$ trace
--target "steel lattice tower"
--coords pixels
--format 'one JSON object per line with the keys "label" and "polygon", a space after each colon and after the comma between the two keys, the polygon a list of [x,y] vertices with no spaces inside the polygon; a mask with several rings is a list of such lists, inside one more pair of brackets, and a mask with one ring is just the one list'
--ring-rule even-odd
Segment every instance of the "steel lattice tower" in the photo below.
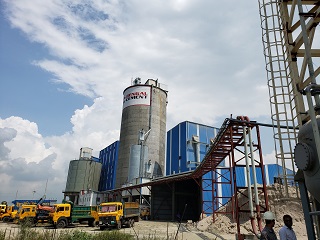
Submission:
{"label": "steel lattice tower", "polygon": [[[262,35],[268,82],[271,111],[273,124],[278,126],[274,128],[274,135],[276,155],[277,162],[283,167],[283,178],[284,182],[282,191],[283,197],[289,197],[288,192],[288,182],[295,176],[289,176],[286,172],[285,168],[291,168],[296,172],[297,168],[294,162],[294,149],[298,142],[298,133],[300,128],[309,121],[311,122],[315,141],[317,158],[320,162],[320,139],[316,116],[319,115],[320,100],[319,98],[320,88],[316,81],[316,78],[320,72],[319,64],[320,60],[320,34],[318,26],[320,19],[320,1],[294,0],[295,1],[283,0],[259,0],[259,6],[261,21]],[[311,213],[305,214],[308,235],[311,240],[312,230],[313,229],[310,225],[319,226],[319,218],[312,218]],[[305,209],[310,200],[304,203],[303,197],[304,193],[299,184],[302,201]],[[317,231],[319,236],[319,227],[315,227],[316,233]]]}

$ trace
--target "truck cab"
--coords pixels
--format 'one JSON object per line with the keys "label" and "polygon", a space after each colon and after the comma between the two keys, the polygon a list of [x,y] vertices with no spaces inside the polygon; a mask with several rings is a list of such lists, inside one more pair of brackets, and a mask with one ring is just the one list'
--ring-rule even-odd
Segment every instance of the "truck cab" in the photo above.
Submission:
{"label": "truck cab", "polygon": [[34,220],[36,216],[36,205],[22,205],[17,215],[19,220],[19,223],[34,223]]}
{"label": "truck cab", "polygon": [[123,206],[121,202],[111,202],[107,203],[101,203],[100,206],[98,216],[99,214],[99,225],[101,230],[103,230],[108,227],[115,227],[119,229],[121,228],[121,219],[123,215]]}
{"label": "truck cab", "polygon": [[1,221],[6,222],[13,221],[13,219],[14,219],[17,212],[18,211],[14,209],[15,206],[13,205],[11,206],[7,206],[6,211],[0,215],[0,220],[3,220]]}
{"label": "truck cab", "polygon": [[54,225],[55,228],[63,228],[69,225],[70,218],[71,214],[71,204],[67,203],[62,203],[60,204],[54,204],[54,211],[49,213],[50,222]]}
{"label": "truck cab", "polygon": [[103,230],[109,227],[114,227],[118,229],[120,229],[123,225],[128,227],[132,227],[133,226],[135,221],[139,221],[139,204],[134,202],[127,202],[123,204],[124,203],[118,202],[109,202],[105,203],[101,203],[100,206],[98,216],[99,214],[99,225],[101,230]]}
{"label": "truck cab", "polygon": [[7,205],[3,204],[0,204],[0,214],[7,212],[6,211]]}

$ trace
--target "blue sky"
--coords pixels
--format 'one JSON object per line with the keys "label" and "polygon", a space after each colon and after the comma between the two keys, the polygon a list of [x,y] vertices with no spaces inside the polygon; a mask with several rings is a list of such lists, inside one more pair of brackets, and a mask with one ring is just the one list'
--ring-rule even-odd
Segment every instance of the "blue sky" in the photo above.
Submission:
{"label": "blue sky", "polygon": [[36,42],[30,42],[27,35],[18,29],[10,27],[9,22],[5,19],[3,13],[0,16],[0,27],[1,31],[0,40],[0,61],[1,69],[0,76],[3,89],[0,100],[1,117],[6,118],[13,115],[21,117],[37,123],[40,131],[43,136],[48,136],[56,134],[62,134],[71,129],[72,125],[70,119],[75,109],[81,108],[86,104],[93,104],[90,98],[76,94],[69,94],[67,84],[55,84],[52,80],[52,75],[39,67],[32,64],[34,60],[45,58],[49,56],[48,51],[45,46]]}
{"label": "blue sky", "polygon": [[[268,92],[262,44],[258,3],[231,1],[223,2],[186,0],[153,1],[145,0],[108,1],[102,0],[89,1],[81,0],[76,2],[69,0],[46,1],[35,0],[29,5],[22,0],[1,0],[0,33],[0,73],[2,93],[0,99],[0,180],[3,186],[0,198],[13,199],[18,190],[20,198],[31,198],[34,190],[41,197],[48,179],[48,197],[60,199],[65,186],[69,161],[78,158],[81,147],[91,147],[94,151],[94,155],[98,156],[99,151],[119,139],[123,89],[131,85],[131,78],[140,77],[143,82],[150,78],[155,79],[168,86],[167,130],[186,120],[211,126],[220,127],[224,119],[231,116],[245,115],[259,122],[270,123],[270,114]],[[274,160],[272,135],[270,130],[262,130],[265,144],[265,159]]]}

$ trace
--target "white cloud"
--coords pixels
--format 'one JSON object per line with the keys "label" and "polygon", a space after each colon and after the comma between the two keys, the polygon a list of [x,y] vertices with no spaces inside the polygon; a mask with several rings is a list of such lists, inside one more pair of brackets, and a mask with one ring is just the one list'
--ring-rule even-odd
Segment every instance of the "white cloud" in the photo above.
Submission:
{"label": "white cloud", "polygon": [[[7,197],[19,192],[19,198],[33,198],[33,189],[40,194],[44,194],[45,190],[45,184],[48,180],[48,187],[47,198],[59,197],[59,202],[66,183],[68,167],[70,160],[78,159],[81,147],[88,147],[93,148],[95,157],[99,157],[99,151],[115,141],[119,139],[120,117],[113,114],[112,109],[109,109],[108,104],[103,97],[95,100],[93,106],[86,106],[81,110],[76,110],[71,120],[73,127],[72,131],[68,132],[61,136],[42,137],[38,132],[37,124],[17,117],[12,117],[5,119],[0,119],[0,181],[3,183],[8,182],[2,186],[3,194],[7,194],[8,196],[1,196],[10,201]],[[116,124],[118,128],[114,127]],[[27,188],[29,191],[25,192]]]}
{"label": "white cloud", "polygon": [[8,157],[14,159],[18,158],[23,157],[27,163],[33,162],[37,162],[37,163],[43,159],[51,154],[50,150],[46,149],[46,148],[42,141],[42,136],[38,133],[38,129],[37,124],[20,118],[21,117],[12,117],[5,119],[1,120],[0,124],[0,128],[5,128],[3,127],[9,128],[16,131],[16,136],[8,141],[6,141],[5,146],[11,150]]}
{"label": "white cloud", "polygon": [[[52,168],[52,164],[56,159],[56,154],[51,151],[50,149],[45,147],[45,143],[40,134],[38,134],[36,124],[17,117],[13,117],[5,119],[0,119],[0,170],[1,192],[1,198],[9,201],[14,199],[14,197],[25,198],[31,198],[32,191],[35,190],[44,194],[45,190],[44,183],[48,182],[53,183],[51,191],[51,198],[61,196],[61,192],[62,188],[60,188],[64,183],[59,178],[65,175],[63,172],[56,171]],[[17,191],[21,193],[17,197]],[[54,187],[58,187],[59,191]]]}

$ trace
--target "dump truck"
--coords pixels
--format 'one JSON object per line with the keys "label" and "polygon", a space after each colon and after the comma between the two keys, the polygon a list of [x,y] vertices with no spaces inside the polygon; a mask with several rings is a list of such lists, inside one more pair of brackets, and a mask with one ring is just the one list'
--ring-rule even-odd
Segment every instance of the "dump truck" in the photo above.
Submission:
{"label": "dump truck", "polygon": [[54,210],[53,206],[45,206],[32,204],[28,205],[29,204],[25,204],[20,207],[20,208],[17,214],[16,215],[15,219],[17,219],[19,223],[31,225],[35,225],[38,223],[43,223],[48,222],[49,218],[49,213],[54,211]]}
{"label": "dump truck", "polygon": [[17,215],[17,210],[13,208],[16,206],[12,205],[6,207],[4,212],[2,212],[0,216],[0,220],[4,222],[9,222],[14,220],[16,213]]}
{"label": "dump truck", "polygon": [[113,227],[119,229],[123,226],[129,227],[133,227],[135,222],[138,222],[139,220],[140,215],[139,210],[139,203],[135,202],[124,202],[126,203],[118,202],[108,202],[106,203],[102,203],[100,204],[99,213],[99,226],[101,230],[105,230],[104,229]]}
{"label": "dump truck", "polygon": [[98,206],[74,206],[72,202],[66,202],[64,203],[58,204],[54,204],[54,212],[51,212],[49,215],[50,220],[48,221],[56,228],[64,228],[73,224],[74,223],[81,223],[87,221],[89,226],[93,227],[97,225],[98,225],[99,218],[98,213]]}
{"label": "dump truck", "polygon": [[26,224],[30,224],[30,225],[35,223],[36,213],[36,211],[37,205],[33,204],[25,204],[21,206],[17,213],[15,218],[17,219],[19,223]]}

